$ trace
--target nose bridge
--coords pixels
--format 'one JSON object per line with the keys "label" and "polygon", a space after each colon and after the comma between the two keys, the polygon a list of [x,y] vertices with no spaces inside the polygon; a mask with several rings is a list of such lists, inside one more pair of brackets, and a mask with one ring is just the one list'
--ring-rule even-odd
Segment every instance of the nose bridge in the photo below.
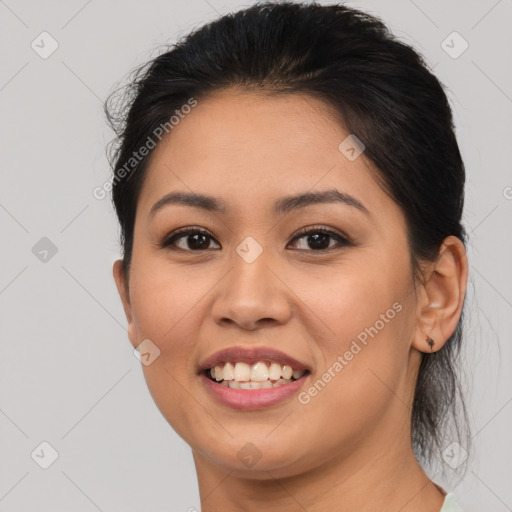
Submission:
{"label": "nose bridge", "polygon": [[217,322],[234,322],[245,328],[257,328],[258,322],[272,320],[278,323],[285,323],[291,313],[285,286],[277,279],[272,270],[272,251],[262,246],[255,238],[248,236],[236,247],[231,259],[231,269],[223,283],[223,289],[216,301],[214,307],[214,317]]}

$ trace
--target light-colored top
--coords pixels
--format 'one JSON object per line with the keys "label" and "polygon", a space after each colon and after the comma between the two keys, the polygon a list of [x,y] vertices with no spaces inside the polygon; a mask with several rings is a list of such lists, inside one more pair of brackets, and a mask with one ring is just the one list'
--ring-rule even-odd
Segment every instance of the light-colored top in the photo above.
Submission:
{"label": "light-colored top", "polygon": [[463,512],[462,509],[456,501],[455,494],[451,492],[446,494],[444,502],[440,512]]}

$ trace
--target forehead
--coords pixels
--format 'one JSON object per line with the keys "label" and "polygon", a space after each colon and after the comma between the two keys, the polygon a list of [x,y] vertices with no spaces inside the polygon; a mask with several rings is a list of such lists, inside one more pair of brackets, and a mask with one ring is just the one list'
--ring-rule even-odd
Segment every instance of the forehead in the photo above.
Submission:
{"label": "forehead", "polygon": [[302,94],[274,95],[256,92],[242,92],[230,90],[200,100],[195,107],[179,121],[153,152],[139,201],[139,209],[148,215],[152,205],[170,191],[176,190],[218,196],[229,207],[230,213],[241,213],[274,206],[275,200],[286,195],[318,190],[336,189],[359,198],[377,213],[393,206],[391,200],[379,187],[370,173],[369,164],[363,153],[354,160],[349,160],[340,150],[340,145],[350,134],[343,126],[330,105],[314,97]]}

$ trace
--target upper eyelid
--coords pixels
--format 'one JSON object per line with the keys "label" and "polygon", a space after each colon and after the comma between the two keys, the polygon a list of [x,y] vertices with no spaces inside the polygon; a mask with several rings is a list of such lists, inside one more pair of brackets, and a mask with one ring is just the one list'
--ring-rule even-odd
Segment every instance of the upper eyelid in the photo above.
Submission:
{"label": "upper eyelid", "polygon": [[295,238],[304,236],[312,232],[326,232],[324,234],[335,235],[348,240],[350,238],[342,232],[340,232],[336,229],[319,225],[315,225],[309,226],[299,229],[293,236]]}

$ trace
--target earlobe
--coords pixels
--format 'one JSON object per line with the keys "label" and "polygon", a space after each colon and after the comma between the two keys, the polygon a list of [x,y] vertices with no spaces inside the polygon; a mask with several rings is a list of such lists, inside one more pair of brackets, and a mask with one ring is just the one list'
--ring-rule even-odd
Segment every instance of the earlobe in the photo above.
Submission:
{"label": "earlobe", "polygon": [[439,350],[446,342],[455,330],[461,315],[467,282],[468,266],[466,251],[463,243],[456,236],[450,236],[444,239],[438,259],[430,265],[418,305],[418,320],[413,345],[418,351],[430,353]]}
{"label": "earlobe", "polygon": [[124,275],[123,264],[123,260],[119,259],[114,262],[113,269],[113,274],[116,285],[123,307],[128,325],[127,331],[129,339],[134,347],[137,345],[136,328],[134,321],[130,298],[128,289],[126,276]]}

